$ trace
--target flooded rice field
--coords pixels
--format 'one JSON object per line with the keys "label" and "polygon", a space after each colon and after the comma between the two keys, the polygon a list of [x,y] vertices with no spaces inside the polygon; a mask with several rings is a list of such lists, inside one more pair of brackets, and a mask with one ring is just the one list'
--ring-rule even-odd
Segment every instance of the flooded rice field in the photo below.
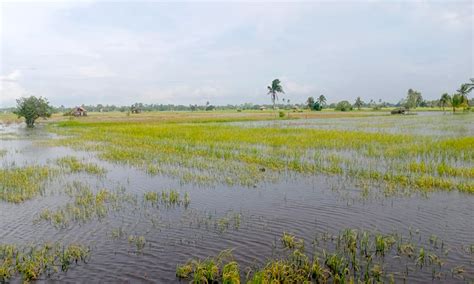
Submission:
{"label": "flooded rice field", "polygon": [[[0,247],[0,280],[19,282],[26,280],[77,282],[155,282],[162,283],[214,280],[236,282],[222,267],[227,263],[216,256],[231,248],[231,262],[238,263],[237,276],[241,282],[264,283],[266,279],[342,282],[351,280],[420,283],[432,282],[467,283],[474,281],[474,212],[472,144],[474,119],[472,115],[450,117],[430,114],[425,116],[395,117],[326,119],[254,122],[201,125],[165,126],[173,129],[149,129],[150,125],[83,125],[67,122],[63,125],[46,125],[30,131],[21,125],[2,126],[0,130],[0,164],[2,171],[0,186]],[[347,130],[386,133],[389,141],[400,133],[414,135],[403,139],[408,143],[455,143],[448,139],[458,137],[455,151],[432,153],[410,148],[402,154],[413,155],[413,160],[404,160],[391,148],[379,148],[391,142],[379,141],[380,146],[369,148],[353,144],[360,136],[347,137],[348,145],[322,141],[317,148],[299,132],[308,129],[319,129],[343,132]],[[87,254],[73,253],[67,260],[63,249],[48,267],[31,253],[31,248],[49,243],[81,246]],[[267,135],[259,144],[243,135],[228,142],[226,137],[229,127],[235,135],[248,128],[258,128]],[[16,268],[9,262],[7,245],[12,245],[35,272]],[[294,135],[292,142],[274,143],[273,131],[297,130],[281,135]],[[360,178],[353,174],[353,164],[343,163],[345,158],[367,169],[368,177]],[[380,149],[392,154],[392,158],[381,158],[375,154]],[[374,169],[385,167],[380,177],[374,177]],[[206,260],[215,263],[215,270],[206,268]],[[414,170],[406,177],[400,173],[407,169]],[[292,278],[302,271],[307,274],[302,278]],[[432,167],[443,162],[443,169]],[[205,136],[207,130],[215,136]]]}

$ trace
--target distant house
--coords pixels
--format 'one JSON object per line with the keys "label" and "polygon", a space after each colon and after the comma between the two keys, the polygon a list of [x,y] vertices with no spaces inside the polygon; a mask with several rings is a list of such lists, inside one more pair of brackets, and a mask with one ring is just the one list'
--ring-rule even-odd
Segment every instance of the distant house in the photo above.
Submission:
{"label": "distant house", "polygon": [[266,111],[266,107],[262,106],[261,105],[260,110],[264,111],[265,109]]}
{"label": "distant house", "polygon": [[80,106],[79,107],[75,107],[72,111],[71,114],[77,117],[80,116],[87,116],[87,111],[84,107]]}
{"label": "distant house", "polygon": [[407,110],[406,109],[402,107],[403,108],[399,108],[397,109],[391,110],[391,114],[406,114]]}
{"label": "distant house", "polygon": [[142,112],[141,108],[137,107],[139,106],[133,105],[131,107],[131,113],[133,114],[137,114]]}

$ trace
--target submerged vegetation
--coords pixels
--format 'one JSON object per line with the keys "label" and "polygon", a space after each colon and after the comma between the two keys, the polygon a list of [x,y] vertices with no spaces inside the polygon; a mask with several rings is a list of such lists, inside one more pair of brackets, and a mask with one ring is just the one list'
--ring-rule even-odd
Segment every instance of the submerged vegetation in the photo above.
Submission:
{"label": "submerged vegetation", "polygon": [[[420,235],[402,236],[398,233],[386,234],[355,230],[345,230],[336,235],[325,234],[296,236],[289,231],[303,233],[310,217],[301,215],[303,209],[315,213],[312,192],[309,187],[281,189],[286,183],[268,191],[268,183],[317,176],[315,180],[330,183],[337,179],[337,185],[321,185],[329,191],[325,198],[331,199],[332,191],[355,185],[364,193],[373,188],[380,189],[386,194],[425,192],[440,190],[474,193],[474,143],[470,123],[458,123],[463,119],[469,121],[471,114],[446,116],[447,123],[426,124],[427,118],[381,118],[372,124],[373,117],[348,118],[342,113],[344,124],[338,120],[277,120],[270,122],[228,123],[230,119],[198,119],[157,122],[152,120],[136,121],[94,121],[89,118],[50,124],[48,129],[64,136],[40,142],[41,146],[68,146],[89,152],[88,159],[81,153],[70,152],[66,154],[42,157],[46,166],[5,166],[0,170],[0,201],[20,203],[44,193],[45,198],[33,203],[33,210],[26,220],[41,237],[49,236],[49,229],[63,240],[92,227],[106,234],[106,249],[113,248],[120,257],[135,257],[149,264],[156,253],[176,250],[183,255],[191,255],[186,249],[193,245],[192,255],[203,255],[195,249],[209,241],[216,242],[219,249],[225,248],[242,239],[251,249],[268,246],[268,254],[247,256],[227,249],[215,257],[194,259],[177,266],[176,277],[198,283],[218,282],[223,283],[299,283],[312,282],[323,283],[388,282],[432,279],[445,281],[452,279],[471,280],[472,269],[466,266],[474,251],[472,243],[452,248],[435,234],[422,241]],[[63,247],[56,252],[55,245],[39,246],[17,249],[13,246],[0,246],[0,281],[33,280],[66,270],[74,263],[87,260],[89,250],[81,246]],[[415,133],[420,125],[412,126],[408,132],[396,119],[416,120],[429,130],[419,134]],[[284,233],[269,242],[255,242],[256,236],[272,234],[276,230]],[[9,158],[24,154],[16,149],[10,149],[2,160],[9,165]],[[144,171],[136,178],[128,174],[129,166]],[[15,238],[15,232],[0,233],[0,237]],[[3,204],[17,210],[30,205]],[[333,212],[355,212],[345,208],[342,199],[342,207]],[[327,224],[332,215],[328,211],[321,224]],[[467,194],[453,194],[449,197],[470,198]],[[221,184],[235,187],[231,189],[225,187],[207,188]],[[60,202],[51,202],[49,192],[57,198]],[[176,178],[161,180],[160,175]],[[283,208],[289,215],[279,215]],[[164,278],[175,277],[173,271]],[[11,223],[0,228],[10,228]],[[257,196],[270,199],[258,200]],[[108,164],[99,159],[117,164]]]}
{"label": "submerged vegetation", "polygon": [[0,201],[4,201],[18,203],[28,200],[36,196],[42,192],[44,183],[55,174],[55,171],[48,167],[44,166],[27,166],[23,167],[14,167],[0,168]]}
{"label": "submerged vegetation", "polygon": [[86,262],[89,256],[89,249],[83,246],[72,244],[67,246],[57,243],[52,244],[36,245],[25,246],[20,248],[15,245],[4,244],[0,244],[0,282],[8,282],[18,276],[20,276],[22,281],[27,284],[30,281],[37,280],[46,275],[51,275],[60,271],[66,272],[72,266],[81,262]]}
{"label": "submerged vegetation", "polygon": [[105,169],[104,169],[93,163],[88,163],[81,161],[77,158],[73,156],[68,156],[57,159],[57,163],[60,167],[68,170],[74,173],[80,172],[84,172],[89,174],[102,175],[106,172]]}
{"label": "submerged vegetation", "polygon": [[[395,279],[406,281],[409,274],[424,273],[430,273],[432,280],[461,279],[470,281],[464,277],[462,266],[446,267],[442,258],[448,254],[449,250],[443,245],[437,246],[432,243],[430,248],[425,248],[417,244],[416,240],[411,237],[406,238],[398,234],[384,234],[348,229],[335,236],[322,234],[315,238],[312,243],[312,254],[306,253],[302,239],[298,239],[293,235],[284,233],[281,239],[282,247],[278,258],[271,259],[258,268],[246,268],[245,283],[375,283],[386,282],[395,283]],[[233,258],[230,250],[225,250],[215,257],[210,257],[203,260],[196,259],[177,266],[176,273],[177,278],[191,279],[192,283],[208,283],[212,282],[233,283],[240,283],[242,275],[239,269],[239,265]],[[402,267],[403,271],[396,269]]]}
{"label": "submerged vegetation", "polygon": [[75,182],[68,186],[66,191],[70,196],[74,198],[74,201],[62,206],[55,210],[45,209],[40,213],[37,221],[43,220],[49,222],[58,228],[68,227],[73,221],[82,223],[93,219],[101,219],[107,216],[108,213],[111,209],[116,210],[122,208],[123,202],[135,202],[134,197],[126,194],[121,190],[112,191],[105,189],[100,189],[95,193],[85,184],[79,182]]}
{"label": "submerged vegetation", "polygon": [[73,136],[54,142],[63,145],[68,145],[84,149],[100,151],[99,157],[109,161],[124,163],[140,168],[152,175],[160,174],[178,177],[181,181],[207,185],[221,183],[231,185],[254,186],[262,181],[273,181],[283,172],[309,175],[315,174],[341,175],[357,180],[364,180],[384,186],[392,191],[401,188],[409,188],[413,190],[430,191],[438,189],[449,190],[457,190],[470,193],[474,192],[474,169],[472,163],[474,156],[474,140],[473,136],[459,137],[444,137],[386,133],[382,132],[374,133],[335,130],[268,127],[245,127],[233,125],[209,123],[163,123],[159,124],[114,122],[63,122],[56,127],[55,131]]}
{"label": "submerged vegetation", "polygon": [[179,192],[175,190],[170,190],[166,191],[166,190],[161,192],[161,194],[157,193],[159,192],[153,191],[145,192],[144,196],[144,200],[153,204],[156,205],[160,203],[166,206],[185,205],[183,206],[188,207],[190,203],[190,198],[188,193],[186,192],[183,197],[181,197]]}

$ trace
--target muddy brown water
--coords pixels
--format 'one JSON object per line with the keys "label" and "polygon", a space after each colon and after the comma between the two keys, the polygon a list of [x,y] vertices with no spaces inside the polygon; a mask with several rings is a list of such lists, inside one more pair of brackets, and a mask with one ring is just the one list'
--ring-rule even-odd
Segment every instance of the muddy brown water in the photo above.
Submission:
{"label": "muddy brown water", "polygon": [[[60,273],[41,281],[48,282],[126,282],[130,283],[147,282],[171,283],[180,281],[175,277],[176,265],[191,258],[212,256],[225,249],[234,248],[233,255],[242,267],[260,265],[268,259],[280,255],[274,248],[283,232],[290,232],[305,239],[308,248],[316,235],[327,232],[335,234],[346,228],[359,229],[388,233],[416,234],[428,248],[428,236],[435,235],[451,249],[448,255],[443,257],[446,264],[462,265],[466,271],[464,277],[472,280],[474,275],[473,256],[463,251],[466,245],[474,244],[474,196],[457,192],[434,192],[427,196],[419,195],[360,199],[360,190],[340,177],[283,175],[279,183],[259,184],[256,188],[217,186],[204,187],[181,183],[173,178],[148,175],[142,171],[123,165],[110,163],[97,159],[95,153],[77,151],[64,147],[49,147],[36,145],[35,139],[53,139],[42,128],[29,132],[21,127],[3,127],[3,134],[10,132],[16,138],[0,140],[0,149],[7,149],[7,154],[0,158],[0,166],[35,164],[53,164],[55,159],[68,155],[73,155],[94,162],[107,169],[107,176],[99,177],[83,174],[72,174],[60,176],[47,183],[44,194],[21,204],[0,202],[0,241],[4,243],[25,244],[47,242],[79,243],[91,246],[91,257],[88,263],[74,266],[66,273]],[[182,193],[188,192],[191,199],[189,207],[154,208],[141,202],[126,205],[122,210],[110,212],[105,219],[73,224],[66,228],[58,229],[46,222],[34,223],[42,209],[58,207],[71,200],[64,192],[64,184],[76,180],[88,183],[92,189],[125,187],[127,193],[142,197],[145,191],[159,191],[172,188]],[[410,283],[422,283],[431,282],[431,271],[424,270],[411,273],[408,277]],[[147,246],[139,253],[127,240],[127,235],[144,235]],[[219,226],[219,220],[225,217],[231,219],[236,214],[240,214],[240,224],[235,227],[232,222],[224,231]],[[114,228],[122,228],[126,237],[117,240],[112,238],[111,233]],[[445,281],[452,283],[467,281],[448,277]],[[387,265],[397,267],[397,262],[388,260]],[[400,265],[400,271],[405,270],[404,266]]]}

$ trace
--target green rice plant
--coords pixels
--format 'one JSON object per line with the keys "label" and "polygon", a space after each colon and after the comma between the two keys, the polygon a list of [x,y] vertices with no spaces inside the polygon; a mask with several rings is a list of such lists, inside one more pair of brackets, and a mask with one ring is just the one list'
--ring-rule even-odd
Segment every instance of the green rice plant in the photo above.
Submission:
{"label": "green rice plant", "polygon": [[188,207],[191,201],[191,200],[188,193],[186,192],[185,192],[183,200],[183,203],[186,208]]}
{"label": "green rice plant", "polygon": [[23,282],[35,281],[44,275],[50,275],[59,271],[67,272],[71,266],[80,262],[86,262],[91,250],[83,246],[72,244],[68,246],[64,246],[58,243],[54,244],[46,244],[40,245],[35,245],[18,248],[12,245],[0,244],[0,282],[7,282],[14,277],[19,275]]}
{"label": "green rice plant", "polygon": [[281,240],[281,241],[285,248],[292,249],[296,249],[303,250],[304,248],[304,240],[302,239],[298,239],[293,235],[289,233],[284,232],[282,237]]}
{"label": "green rice plant", "polygon": [[240,277],[239,266],[233,259],[231,250],[224,250],[215,257],[207,258],[203,260],[197,259],[189,261],[183,265],[178,265],[176,271],[177,277],[187,279],[192,277],[192,283],[211,283],[215,282],[230,283],[240,283]]}
{"label": "green rice plant", "polygon": [[416,259],[416,264],[420,266],[421,267],[423,267],[425,265],[426,259],[426,255],[425,250],[422,246],[419,250],[418,257]]}
{"label": "green rice plant", "polygon": [[158,202],[159,198],[158,193],[156,192],[146,192],[144,195],[144,196],[145,201],[152,202],[150,203],[156,204]]}
{"label": "green rice plant", "polygon": [[376,254],[380,254],[380,255],[384,256],[387,250],[389,250],[396,241],[393,236],[389,236],[377,235],[375,237],[375,244]]}
{"label": "green rice plant", "polygon": [[[278,180],[278,173],[288,171],[306,175],[322,174],[348,177],[357,181],[376,182],[389,189],[385,194],[396,194],[398,189],[427,192],[435,190],[457,190],[474,194],[474,184],[472,180],[474,172],[471,162],[474,158],[474,139],[467,135],[451,136],[422,135],[384,132],[385,127],[382,123],[378,132],[349,129],[340,130],[338,121],[329,123],[331,129],[310,129],[236,125],[212,123],[152,123],[136,121],[106,122],[89,122],[59,123],[56,128],[50,127],[56,132],[71,136],[53,142],[57,145],[67,145],[88,150],[92,148],[100,153],[101,159],[127,164],[144,170],[151,174],[169,175],[178,178],[183,182],[205,185],[220,183],[253,187],[260,182]],[[366,124],[374,124],[373,119],[369,119]],[[439,125],[423,124],[435,128]],[[401,123],[399,119],[391,123]],[[358,153],[353,155],[346,153]]]}
{"label": "green rice plant", "polygon": [[66,169],[73,173],[82,172],[95,175],[103,175],[107,172],[106,171],[105,169],[93,163],[85,163],[82,161],[73,156],[66,156],[56,160],[57,165],[61,167],[62,168]]}
{"label": "green rice plant", "polygon": [[153,191],[145,192],[144,197],[145,202],[149,202],[153,204],[153,205],[157,205],[159,201],[163,205],[170,207],[168,206],[177,206],[184,205],[186,209],[189,205],[191,201],[188,193],[187,192],[185,193],[183,198],[181,198],[179,192],[176,190],[171,189],[169,190],[165,190],[161,192],[161,194],[158,193]]}
{"label": "green rice plant", "polygon": [[225,284],[239,284],[240,282],[240,274],[238,262],[232,261],[223,266],[222,273],[222,283]]}
{"label": "green rice plant", "polygon": [[183,265],[178,265],[176,271],[176,276],[179,278],[189,278],[190,276],[193,272],[193,266],[191,263],[187,263]]}
{"label": "green rice plant", "polygon": [[141,252],[144,248],[146,244],[146,240],[144,236],[130,235],[128,238],[128,242],[136,247],[137,251]]}
{"label": "green rice plant", "polygon": [[58,173],[54,170],[45,166],[27,166],[22,168],[14,167],[0,169],[0,200],[15,203],[20,203],[33,198],[44,191],[44,183],[49,180]]}
{"label": "green rice plant", "polygon": [[74,222],[86,222],[95,218],[102,219],[106,217],[111,209],[117,210],[121,208],[121,204],[124,203],[133,202],[133,199],[122,191],[110,191],[106,189],[101,189],[94,193],[87,185],[80,183],[73,183],[70,192],[74,200],[54,210],[48,208],[41,211],[35,221],[37,222],[42,220],[50,222],[54,226],[58,228],[64,228]]}
{"label": "green rice plant", "polygon": [[[397,271],[395,267],[385,262],[388,258],[397,258],[401,266],[407,267],[414,261],[399,252],[409,253],[410,250],[415,250],[415,245],[403,242],[403,236],[396,234],[382,234],[348,229],[335,236],[329,236],[323,233],[317,239],[314,255],[309,255],[301,249],[295,248],[289,251],[287,243],[281,242],[281,248],[283,252],[278,254],[278,257],[269,259],[262,265],[258,267],[247,268],[247,283],[366,283],[395,282],[394,275],[402,275],[406,272]],[[176,276],[180,278],[191,279],[193,283],[225,282],[224,278],[230,281],[225,283],[237,283],[238,267],[238,263],[231,258],[224,259],[221,255],[229,252],[225,251],[215,257],[211,257],[204,260],[191,260],[184,264],[177,266]],[[415,262],[420,270],[426,265],[432,269],[432,275],[436,278],[451,272],[454,278],[461,278],[466,271],[462,266],[444,267],[443,260],[434,253],[419,247],[418,254]],[[296,242],[297,237],[286,233],[287,242]],[[317,250],[322,250],[322,261],[320,261],[321,254]],[[394,242],[398,244],[395,250]],[[234,275],[235,279],[230,277],[230,275]],[[228,279],[225,275],[229,275]]]}
{"label": "green rice plant", "polygon": [[122,239],[125,234],[123,228],[121,227],[117,228],[112,229],[111,234],[112,239],[116,240],[118,239]]}

